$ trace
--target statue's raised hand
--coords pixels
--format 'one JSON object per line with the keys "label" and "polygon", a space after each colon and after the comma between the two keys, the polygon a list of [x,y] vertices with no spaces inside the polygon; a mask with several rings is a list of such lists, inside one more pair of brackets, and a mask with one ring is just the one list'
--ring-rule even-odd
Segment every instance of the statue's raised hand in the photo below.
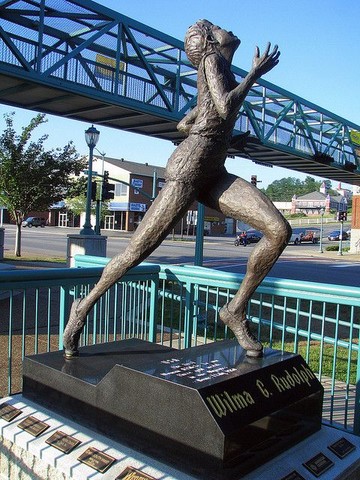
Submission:
{"label": "statue's raised hand", "polygon": [[275,45],[271,53],[270,51],[271,45],[269,41],[266,48],[266,49],[260,57],[260,51],[258,47],[256,47],[254,56],[253,61],[253,70],[255,73],[257,78],[267,73],[278,64],[279,60],[280,52],[278,49],[278,45]]}

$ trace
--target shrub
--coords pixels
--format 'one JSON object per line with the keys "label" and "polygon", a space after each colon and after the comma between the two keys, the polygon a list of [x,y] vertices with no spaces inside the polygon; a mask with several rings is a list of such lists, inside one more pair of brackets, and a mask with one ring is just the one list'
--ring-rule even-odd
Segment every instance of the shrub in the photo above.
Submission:
{"label": "shrub", "polygon": [[[325,250],[328,251],[339,251],[339,245],[330,245],[332,246],[327,246]],[[350,247],[343,247],[342,250],[344,252],[348,252],[350,249]]]}
{"label": "shrub", "polygon": [[286,215],[286,218],[292,219],[299,218],[303,218],[308,216],[306,214],[302,212],[299,212],[297,213]]}

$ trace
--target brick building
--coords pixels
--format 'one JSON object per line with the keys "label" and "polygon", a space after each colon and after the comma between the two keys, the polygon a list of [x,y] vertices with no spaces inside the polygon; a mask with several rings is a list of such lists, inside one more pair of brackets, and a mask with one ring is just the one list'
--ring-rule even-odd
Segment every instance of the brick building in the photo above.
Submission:
{"label": "brick building", "polygon": [[[159,166],[127,161],[122,158],[116,159],[107,157],[93,156],[93,171],[101,174],[105,171],[109,171],[110,182],[115,184],[114,199],[109,201],[107,214],[105,217],[102,228],[106,230],[134,231],[142,220],[151,203],[153,198],[157,196],[164,184],[165,168]],[[224,215],[214,210],[205,208],[205,232],[214,235],[224,234],[225,230],[229,233],[234,233],[234,221],[230,219],[225,219]],[[197,216],[197,203],[194,203],[182,220],[175,228],[175,233],[188,232],[193,234]],[[66,226],[66,219],[62,219],[62,224]],[[63,211],[62,216],[68,214]]]}

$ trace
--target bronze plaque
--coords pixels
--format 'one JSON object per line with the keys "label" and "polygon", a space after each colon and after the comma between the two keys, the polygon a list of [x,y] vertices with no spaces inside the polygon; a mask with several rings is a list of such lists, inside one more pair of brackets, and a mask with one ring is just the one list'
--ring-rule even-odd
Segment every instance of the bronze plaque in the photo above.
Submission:
{"label": "bronze plaque", "polygon": [[66,454],[70,453],[73,450],[81,443],[81,441],[61,431],[57,431],[44,442],[56,448],[62,452]]}
{"label": "bronze plaque", "polygon": [[16,417],[22,413],[22,410],[19,409],[9,404],[5,403],[3,403],[0,407],[0,417],[8,422],[9,422],[16,418]]}
{"label": "bronze plaque", "polygon": [[304,477],[297,472],[295,471],[292,472],[284,477],[283,477],[279,480],[305,480]]}
{"label": "bronze plaque", "polygon": [[345,438],[343,437],[329,446],[328,447],[338,458],[342,459],[356,449],[356,448],[357,447]]}
{"label": "bronze plaque", "polygon": [[114,463],[116,459],[112,456],[108,455],[93,447],[89,447],[78,459],[78,460],[96,470],[101,473],[103,473]]}
{"label": "bronze plaque", "polygon": [[130,466],[125,469],[119,476],[117,476],[115,480],[156,480],[155,478],[144,473]]}
{"label": "bronze plaque", "polygon": [[314,476],[319,477],[335,464],[327,457],[321,452],[315,456],[313,457],[308,461],[303,464]]}
{"label": "bronze plaque", "polygon": [[50,425],[43,422],[33,416],[26,417],[23,421],[18,424],[18,427],[24,430],[33,436],[36,437],[43,433],[44,431],[48,429]]}

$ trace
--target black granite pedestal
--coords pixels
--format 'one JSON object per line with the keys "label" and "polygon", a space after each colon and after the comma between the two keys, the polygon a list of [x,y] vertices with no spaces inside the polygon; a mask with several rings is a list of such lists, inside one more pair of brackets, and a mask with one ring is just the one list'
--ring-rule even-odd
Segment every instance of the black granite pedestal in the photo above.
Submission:
{"label": "black granite pedestal", "polygon": [[179,351],[140,340],[131,339],[123,341],[81,348],[79,357],[69,360],[64,359],[62,352],[53,352],[24,358],[23,371],[23,395],[98,431],[187,471],[200,478],[219,479],[239,478],[321,428],[323,388],[301,356],[267,349],[262,359],[249,359],[236,341],[223,341]]}

